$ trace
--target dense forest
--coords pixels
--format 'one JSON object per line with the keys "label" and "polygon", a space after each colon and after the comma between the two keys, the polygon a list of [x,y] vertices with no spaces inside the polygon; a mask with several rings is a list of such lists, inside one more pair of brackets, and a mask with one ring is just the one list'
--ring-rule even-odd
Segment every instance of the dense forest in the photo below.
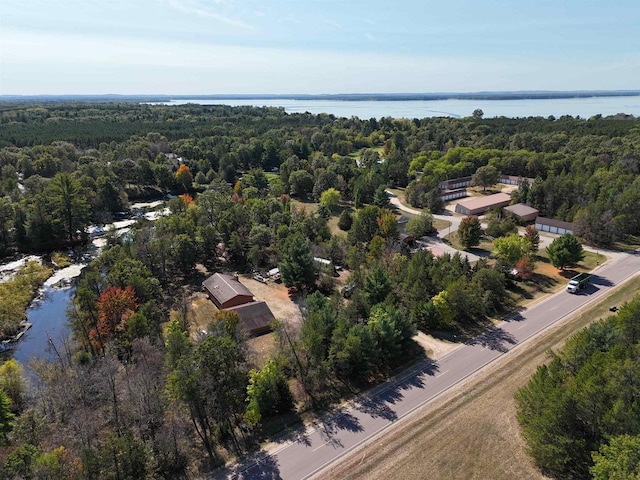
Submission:
{"label": "dense forest", "polygon": [[[156,106],[121,103],[26,105],[0,103],[0,217],[2,253],[51,251],[87,242],[89,225],[107,223],[128,212],[132,201],[170,196],[170,214],[153,222],[140,218],[126,237],[109,237],[107,249],[84,270],[68,313],[73,335],[54,363],[34,365],[38,388],[28,388],[15,361],[0,365],[0,427],[2,478],[170,478],[212,468],[249,451],[264,438],[273,419],[324,406],[380,380],[418,354],[412,340],[415,331],[470,329],[512,305],[511,282],[502,270],[484,259],[472,265],[458,254],[435,257],[425,250],[412,254],[400,238],[397,219],[389,207],[386,187],[406,187],[408,201],[435,212],[441,207],[437,181],[471,174],[488,165],[505,174],[536,179],[520,186],[516,196],[552,217],[575,221],[578,232],[586,241],[605,245],[640,233],[640,123],[632,118],[508,118],[348,119],[330,115],[286,114],[282,109],[216,106]],[[189,323],[187,295],[203,281],[199,269],[246,272],[274,267],[279,265],[284,284],[304,300],[302,326],[295,329],[283,319],[275,327],[278,344],[267,363],[259,365],[252,360],[237,315],[220,310],[204,331],[194,332]],[[349,299],[338,294],[333,276],[319,268],[313,257],[322,257],[349,270]],[[423,234],[431,230],[431,217],[427,212],[409,227]],[[12,319],[4,315],[0,327],[10,332]],[[337,219],[337,232],[328,223]],[[313,202],[318,210],[304,208]]]}
{"label": "dense forest", "polygon": [[549,364],[540,367],[527,386],[520,390],[517,396],[518,413],[531,454],[538,465],[547,473],[556,478],[593,478],[600,480],[637,478],[640,471],[640,408],[638,397],[640,389],[640,369],[637,362],[640,337],[640,297],[636,296],[634,300],[622,307],[617,314],[593,324],[569,340],[561,352],[553,355]]}

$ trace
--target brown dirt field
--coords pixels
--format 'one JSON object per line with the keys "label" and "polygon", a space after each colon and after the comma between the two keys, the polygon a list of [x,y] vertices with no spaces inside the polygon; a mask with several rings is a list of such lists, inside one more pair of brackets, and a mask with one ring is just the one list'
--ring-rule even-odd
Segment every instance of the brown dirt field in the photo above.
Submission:
{"label": "brown dirt field", "polygon": [[206,294],[202,292],[196,292],[191,297],[191,302],[189,316],[190,323],[192,326],[191,330],[193,334],[202,330],[206,329],[207,325],[211,322],[213,316],[218,310]]}
{"label": "brown dirt field", "polygon": [[249,350],[248,355],[251,364],[258,368],[262,368],[273,352],[276,346],[276,341],[275,334],[272,332],[257,337],[251,338],[247,340],[247,346]]}
{"label": "brown dirt field", "polygon": [[270,281],[266,283],[261,283],[246,274],[239,277],[240,282],[246,286],[253,294],[257,301],[265,301],[274,315],[276,319],[290,323],[300,324],[302,319],[299,306],[290,298],[287,287],[282,283],[278,283]]}
{"label": "brown dirt field", "polygon": [[526,384],[538,366],[548,360],[547,350],[562,348],[565,340],[591,322],[609,315],[608,308],[611,304],[619,305],[631,299],[640,289],[640,278],[636,278],[586,310],[569,317],[547,330],[541,335],[515,348],[513,352],[499,360],[477,375],[442,395],[434,402],[402,420],[391,430],[380,435],[366,445],[350,453],[336,465],[315,477],[321,479],[378,479],[393,480],[428,479],[432,480],[457,478],[502,480],[521,479],[545,479],[528,456],[516,417],[514,395],[518,389]]}

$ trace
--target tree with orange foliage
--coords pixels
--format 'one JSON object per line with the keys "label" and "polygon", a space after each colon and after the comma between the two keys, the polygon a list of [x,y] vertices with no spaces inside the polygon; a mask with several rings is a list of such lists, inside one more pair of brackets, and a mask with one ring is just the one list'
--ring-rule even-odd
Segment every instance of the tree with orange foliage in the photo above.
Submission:
{"label": "tree with orange foliage", "polygon": [[179,196],[183,202],[186,207],[188,207],[193,204],[195,203],[193,197],[189,194],[186,193]]}
{"label": "tree with orange foliage", "polygon": [[90,337],[96,351],[103,351],[106,344],[114,339],[118,333],[125,331],[126,323],[129,318],[134,314],[138,307],[137,299],[133,287],[128,286],[124,289],[117,287],[111,287],[105,290],[100,296],[97,302],[99,313],[97,327],[90,332]]}
{"label": "tree with orange foliage", "polygon": [[175,174],[175,179],[178,184],[181,185],[186,193],[192,186],[193,176],[188,166],[182,163]]}

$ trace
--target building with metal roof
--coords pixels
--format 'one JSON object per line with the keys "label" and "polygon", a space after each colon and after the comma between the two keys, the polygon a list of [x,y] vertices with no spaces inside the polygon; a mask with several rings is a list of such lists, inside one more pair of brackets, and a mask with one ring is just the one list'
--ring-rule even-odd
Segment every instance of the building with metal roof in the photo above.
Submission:
{"label": "building with metal roof", "polygon": [[233,275],[216,273],[203,282],[203,287],[213,302],[219,309],[223,309],[248,303],[254,300],[253,294],[239,281],[237,275]]}
{"label": "building with metal roof", "polygon": [[269,332],[271,330],[271,326],[275,318],[268,305],[263,301],[253,302],[228,308],[226,310],[236,312],[238,315],[248,333],[253,336]]}
{"label": "building with metal roof", "polygon": [[504,211],[514,216],[519,220],[523,222],[527,222],[535,220],[538,215],[538,210],[532,207],[522,203],[520,203],[504,207]]}
{"label": "building with metal roof", "polygon": [[486,196],[475,197],[458,203],[455,208],[456,213],[467,215],[480,215],[493,208],[505,207],[511,202],[511,195],[503,192]]}

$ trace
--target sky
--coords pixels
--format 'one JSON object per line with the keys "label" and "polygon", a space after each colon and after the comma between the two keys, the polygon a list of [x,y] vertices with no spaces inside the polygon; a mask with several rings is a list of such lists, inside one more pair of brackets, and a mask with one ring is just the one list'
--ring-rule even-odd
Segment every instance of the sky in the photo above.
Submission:
{"label": "sky", "polygon": [[0,0],[0,95],[75,94],[287,94],[473,92],[479,91],[640,89],[640,2],[633,0],[165,0]]}

